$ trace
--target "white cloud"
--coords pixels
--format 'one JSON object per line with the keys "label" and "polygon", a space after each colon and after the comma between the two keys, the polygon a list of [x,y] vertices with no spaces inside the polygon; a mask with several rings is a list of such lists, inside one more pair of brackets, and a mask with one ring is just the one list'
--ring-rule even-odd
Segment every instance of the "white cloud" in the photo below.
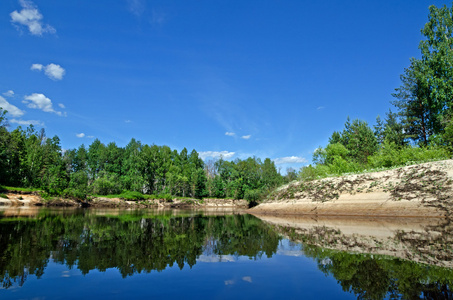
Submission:
{"label": "white cloud", "polygon": [[4,96],[9,97],[13,97],[15,93],[13,92],[15,91],[9,90],[8,91],[3,93]]}
{"label": "white cloud", "polygon": [[42,70],[44,66],[41,64],[31,64],[33,65],[29,68],[32,70],[42,71],[40,70]]}
{"label": "white cloud", "polygon": [[43,94],[38,93],[34,93],[32,94],[24,97],[23,103],[27,104],[27,107],[35,109],[39,109],[45,112],[55,113],[56,114],[60,116],[64,115],[66,115],[59,111],[55,111],[53,108],[52,101]]}
{"label": "white cloud", "polygon": [[45,75],[47,75],[50,79],[55,80],[62,80],[66,72],[64,68],[57,64],[51,63],[46,66],[45,66],[41,64],[34,64],[29,68],[32,70],[40,71],[44,70]]}
{"label": "white cloud", "polygon": [[60,108],[65,109],[65,105],[61,103],[58,104],[58,105]]}
{"label": "white cloud", "polygon": [[85,133],[80,133],[76,134],[76,137],[81,138],[85,137]]}
{"label": "white cloud", "polygon": [[92,139],[96,136],[88,135],[90,136],[85,136],[88,138]]}
{"label": "white cloud", "polygon": [[251,135],[245,135],[240,138],[247,140],[251,138]]}
{"label": "white cloud", "polygon": [[235,152],[223,151],[201,151],[203,152],[199,152],[199,157],[203,160],[204,160],[209,157],[218,158],[222,157],[224,159],[228,159],[234,156],[235,154]]}
{"label": "white cloud", "polygon": [[293,156],[289,156],[291,157],[285,157],[273,159],[274,163],[278,165],[282,164],[295,163],[306,163],[308,162],[305,158],[301,157]]}
{"label": "white cloud", "polygon": [[317,107],[317,110],[321,110],[325,108],[324,106],[321,106]]}
{"label": "white cloud", "polygon": [[19,117],[23,115],[24,115],[24,111],[21,110],[17,107],[9,103],[4,97],[0,96],[0,106],[3,110],[7,110],[9,114],[10,114],[15,117]]}
{"label": "white cloud", "polygon": [[9,120],[10,123],[22,125],[27,126],[31,125],[38,126],[44,126],[44,123],[42,121],[36,120],[22,120],[13,119]]}
{"label": "white cloud", "polygon": [[243,279],[242,280],[247,282],[252,283],[252,278],[249,276],[245,276],[241,278]]}
{"label": "white cloud", "polygon": [[131,123],[133,121],[129,120],[125,120],[125,123]]}
{"label": "white cloud", "polygon": [[43,16],[39,11],[34,3],[30,1],[26,0],[19,0],[20,5],[22,6],[22,10],[20,12],[14,11],[10,14],[11,18],[11,22],[28,27],[29,32],[33,35],[41,36],[44,33],[50,33],[52,34],[56,32],[55,28],[49,25],[43,24],[42,20]]}
{"label": "white cloud", "polygon": [[225,135],[230,136],[235,136],[235,133],[233,132],[226,132]]}
{"label": "white cloud", "polygon": [[64,75],[65,75],[65,69],[63,68],[59,65],[51,63],[45,67],[45,73],[50,79],[55,80],[62,80]]}

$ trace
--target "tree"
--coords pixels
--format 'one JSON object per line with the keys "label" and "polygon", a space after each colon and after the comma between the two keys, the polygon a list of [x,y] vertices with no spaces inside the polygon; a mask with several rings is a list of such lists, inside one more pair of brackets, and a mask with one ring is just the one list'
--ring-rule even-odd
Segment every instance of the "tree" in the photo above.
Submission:
{"label": "tree", "polygon": [[419,47],[422,53],[422,62],[427,68],[427,76],[423,77],[423,83],[429,87],[429,93],[428,95],[430,104],[433,110],[438,113],[443,113],[452,109],[453,101],[453,8],[449,8],[445,5],[439,8],[431,4],[429,11],[428,21],[420,32],[427,38],[421,41]]}
{"label": "tree", "polygon": [[451,115],[453,106],[453,10],[445,6],[439,8],[433,5],[429,9],[428,21],[421,31],[425,38],[419,45],[421,52],[421,59],[411,59],[410,67],[406,69],[401,77],[402,84],[393,95],[397,100],[393,104],[399,108],[399,112],[407,137],[426,146],[431,135],[443,134],[445,126],[442,120]]}
{"label": "tree", "polygon": [[399,88],[395,89],[396,92],[391,95],[397,99],[391,103],[399,109],[399,116],[402,121],[402,125],[406,137],[426,145],[428,144],[428,140],[430,135],[439,130],[440,126],[438,116],[438,112],[432,109],[432,101],[429,96],[429,87],[426,82],[427,72],[426,66],[421,60],[412,59],[410,67],[405,70],[404,74],[400,76],[402,84]]}

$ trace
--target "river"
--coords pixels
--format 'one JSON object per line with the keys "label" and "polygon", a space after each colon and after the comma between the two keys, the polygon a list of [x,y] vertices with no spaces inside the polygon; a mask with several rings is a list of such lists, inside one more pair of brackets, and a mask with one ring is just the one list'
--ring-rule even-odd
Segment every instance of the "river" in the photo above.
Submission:
{"label": "river", "polygon": [[187,299],[205,298],[216,299],[301,299],[452,299],[453,268],[452,263],[452,242],[449,225],[442,219],[331,219],[258,217],[231,211],[123,210],[15,208],[0,210],[0,299],[103,299],[144,298]]}

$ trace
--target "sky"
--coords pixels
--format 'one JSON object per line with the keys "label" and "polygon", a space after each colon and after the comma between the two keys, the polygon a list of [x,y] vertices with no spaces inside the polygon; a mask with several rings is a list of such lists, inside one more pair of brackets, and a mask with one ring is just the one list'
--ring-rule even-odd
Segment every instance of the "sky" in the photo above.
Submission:
{"label": "sky", "polygon": [[348,0],[311,1],[301,0],[275,1],[213,0],[101,0],[97,1],[19,0],[1,0],[0,6],[0,106],[8,110],[7,117],[11,130],[19,126],[25,129],[29,124],[45,129],[48,137],[59,136],[63,150],[91,144],[96,138],[105,143],[114,142],[123,148],[133,138],[145,144],[167,145],[180,151],[185,147],[190,151],[195,148],[202,158],[245,159],[252,156],[272,159],[283,174],[288,166],[297,169],[310,163],[314,149],[327,144],[332,132],[342,130],[347,117],[364,120],[371,126],[391,108],[393,90],[401,85],[399,77],[409,65],[410,57],[420,57],[418,45],[423,38],[420,31],[428,19],[428,7],[433,4],[437,6],[453,5],[446,1],[404,0],[358,1]]}

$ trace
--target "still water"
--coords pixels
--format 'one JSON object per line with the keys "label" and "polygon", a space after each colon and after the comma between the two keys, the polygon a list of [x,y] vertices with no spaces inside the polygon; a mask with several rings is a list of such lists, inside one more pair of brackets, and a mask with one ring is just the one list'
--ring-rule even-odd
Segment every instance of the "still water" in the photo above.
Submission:
{"label": "still water", "polygon": [[[447,235],[446,241],[437,239],[443,235],[432,223],[420,229],[416,222],[395,224],[366,221],[354,223],[339,220],[291,220],[274,218],[262,219],[246,214],[183,211],[121,210],[39,210],[0,210],[0,299],[110,299],[137,298],[194,299],[198,298],[221,299],[302,299],[419,299],[452,299],[453,270],[451,266],[451,244]],[[436,228],[435,237],[425,238],[426,228]],[[374,228],[369,232],[349,232],[352,228]],[[419,249],[431,248],[431,252]]]}

